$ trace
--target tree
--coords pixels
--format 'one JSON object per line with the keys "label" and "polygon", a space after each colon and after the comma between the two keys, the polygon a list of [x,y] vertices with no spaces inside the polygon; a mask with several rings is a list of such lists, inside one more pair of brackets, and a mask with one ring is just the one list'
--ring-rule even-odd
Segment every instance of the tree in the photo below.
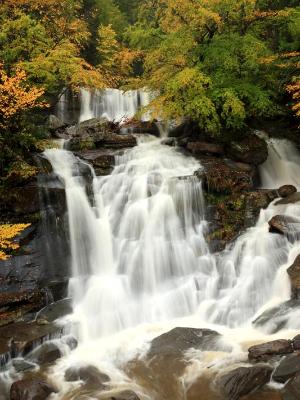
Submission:
{"label": "tree", "polygon": [[131,45],[142,52],[144,70],[138,85],[147,86],[158,94],[149,107],[155,112],[162,107],[166,116],[172,118],[189,117],[199,122],[202,129],[211,135],[218,135],[222,130],[241,131],[250,120],[280,116],[287,112],[284,104],[285,84],[290,81],[274,64],[262,61],[274,57],[284,50],[292,50],[299,40],[298,8],[293,7],[294,2],[277,2],[277,7],[270,8],[267,1],[247,0],[147,0],[140,8],[139,18],[135,26],[127,30]]}

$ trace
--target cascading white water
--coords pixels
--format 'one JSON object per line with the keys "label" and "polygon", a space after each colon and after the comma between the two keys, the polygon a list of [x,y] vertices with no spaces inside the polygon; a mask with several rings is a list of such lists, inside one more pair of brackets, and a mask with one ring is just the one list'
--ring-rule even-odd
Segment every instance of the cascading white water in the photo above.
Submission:
{"label": "cascading white water", "polygon": [[[299,205],[277,206],[273,204],[266,210],[262,210],[256,226],[250,229],[239,238],[233,247],[215,257],[210,255],[203,234],[205,230],[204,205],[201,187],[192,174],[199,166],[198,162],[179,153],[173,148],[162,145],[160,140],[145,137],[137,147],[116,158],[116,167],[110,176],[98,178],[94,176],[92,205],[88,199],[82,179],[78,175],[78,160],[69,152],[62,150],[47,150],[46,155],[52,164],[56,173],[64,180],[67,194],[72,252],[73,278],[70,285],[75,304],[75,315],[80,322],[83,338],[88,339],[112,333],[140,323],[171,319],[198,312],[205,321],[237,328],[251,319],[257,311],[275,296],[278,301],[288,299],[290,293],[288,277],[284,270],[297,254],[300,243],[291,244],[285,237],[269,233],[268,221],[275,214],[289,214],[300,219],[300,209]],[[270,159],[262,168],[263,183],[267,184],[269,165],[275,154],[281,154],[280,166],[288,177],[288,183],[298,185],[298,177],[294,173],[296,169],[296,150],[284,141],[272,141],[270,145]],[[272,174],[272,184],[277,188],[282,182],[282,176],[276,169]],[[287,158],[286,148],[294,155],[294,163]],[[276,293],[279,278],[281,286],[280,293]]]}
{"label": "cascading white water", "polygon": [[147,138],[137,147],[116,158],[116,167],[110,176],[98,178],[94,177],[93,188],[94,197],[91,205],[85,192],[84,184],[78,176],[78,162],[72,154],[63,150],[47,150],[45,154],[51,162],[56,173],[64,180],[67,196],[72,252],[73,277],[71,281],[71,289],[76,307],[75,312],[81,323],[83,337],[89,338],[112,333],[140,323],[166,319],[194,313],[198,304],[197,293],[197,278],[209,276],[214,267],[214,262],[208,251],[203,235],[205,229],[203,196],[201,186],[195,177],[191,176],[199,166],[198,162],[192,158],[187,158],[168,146],[163,146],[159,139]]}
{"label": "cascading white water", "polygon": [[269,156],[267,160],[260,168],[260,172],[262,184],[262,187],[267,188],[277,188],[283,185],[292,184],[299,188],[300,188],[300,155],[296,148],[296,146],[290,142],[286,140],[270,139],[268,143]]}
{"label": "cascading white water", "polygon": [[[145,90],[135,90],[124,92],[117,89],[110,89],[90,91],[84,88],[80,90],[80,101],[81,107],[79,121],[81,122],[93,118],[97,118],[104,117],[111,121],[122,121],[134,117],[138,111],[149,104],[151,100],[151,94]],[[149,113],[146,113],[140,117],[143,121],[151,119]]]}
{"label": "cascading white water", "polygon": [[[221,332],[237,352],[233,356],[220,353],[220,367],[229,360],[245,360],[246,356],[241,347],[244,342],[265,338],[264,333],[253,329],[250,322],[264,310],[290,298],[290,285],[286,270],[300,252],[300,240],[288,241],[285,237],[269,233],[268,221],[276,214],[286,214],[300,220],[300,204],[277,205],[275,200],[266,210],[262,210],[256,226],[247,230],[233,245],[218,255],[210,255],[204,234],[206,230],[205,207],[201,186],[192,173],[200,167],[197,161],[178,152],[174,148],[163,145],[161,140],[141,135],[139,145],[116,158],[116,167],[110,176],[96,177],[91,169],[93,179],[92,196],[88,198],[84,181],[80,174],[79,160],[69,151],[53,149],[45,152],[55,171],[64,182],[66,190],[71,241],[73,274],[70,284],[70,289],[74,302],[73,320],[79,324],[79,334],[81,344],[70,360],[63,360],[55,375],[61,382],[62,391],[69,391],[62,378],[64,370],[72,363],[90,362],[113,376],[115,382],[128,382],[118,368],[121,362],[130,359],[132,352],[154,336],[175,326],[211,327]],[[270,143],[270,158],[261,168],[263,186],[279,187],[283,183],[291,183],[299,187],[298,177],[295,173],[298,161],[297,153],[293,145],[277,140]],[[292,310],[285,328],[290,329],[300,329],[297,312]],[[274,169],[270,169],[270,163],[277,154],[281,155],[279,164],[273,162]],[[203,368],[212,365],[203,363]],[[293,154],[293,163],[289,154]],[[282,331],[279,337],[285,337]]]}

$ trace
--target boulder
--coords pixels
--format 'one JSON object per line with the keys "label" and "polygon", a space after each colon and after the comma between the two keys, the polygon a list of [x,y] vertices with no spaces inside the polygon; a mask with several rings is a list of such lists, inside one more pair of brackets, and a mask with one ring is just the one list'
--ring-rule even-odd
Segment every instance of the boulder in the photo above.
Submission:
{"label": "boulder", "polygon": [[272,372],[272,368],[268,366],[255,366],[253,367],[240,367],[233,370],[223,375],[218,381],[218,385],[222,394],[229,400],[237,400],[241,397],[259,389],[269,382]]}
{"label": "boulder", "polygon": [[266,141],[254,134],[249,134],[238,141],[234,141],[230,142],[230,144],[226,146],[226,155],[233,160],[243,162],[249,164],[255,165],[259,165],[263,163],[267,160],[268,154],[268,147]]}
{"label": "boulder", "polygon": [[248,357],[250,361],[266,361],[273,357],[273,356],[282,355],[286,354],[293,353],[293,348],[291,340],[280,339],[253,346],[248,349]]}
{"label": "boulder", "polygon": [[300,299],[300,253],[296,258],[294,262],[287,270],[287,272],[290,278],[291,282],[292,293],[292,297],[295,299]]}
{"label": "boulder", "polygon": [[224,147],[222,144],[199,141],[196,141],[198,142],[190,142],[188,143],[186,148],[194,155],[204,154],[219,155],[223,155],[224,153]]}
{"label": "boulder", "polygon": [[10,390],[10,400],[44,400],[48,398],[52,393],[58,392],[50,385],[44,381],[40,381],[32,379],[23,379],[25,380],[20,380],[13,383]]}
{"label": "boulder", "polygon": [[160,135],[160,131],[158,126],[157,123],[150,121],[130,121],[127,123],[123,124],[121,128],[121,132],[125,130],[130,133],[135,134],[150,134],[159,137]]}
{"label": "boulder", "polygon": [[45,342],[26,356],[26,359],[37,364],[42,365],[52,363],[58,359],[61,358],[62,354],[61,350],[59,348],[55,343],[51,342]]}
{"label": "boulder", "polygon": [[199,329],[183,327],[177,327],[168,332],[161,335],[152,340],[150,349],[146,355],[150,358],[157,356],[181,356],[186,351],[191,348],[214,351],[221,348],[218,343],[221,336],[219,333],[209,329]]}
{"label": "boulder", "polygon": [[295,351],[300,350],[300,334],[298,335],[297,335],[293,338],[292,343],[293,343],[293,347]]}
{"label": "boulder", "polygon": [[69,298],[65,299],[63,299],[48,305],[38,312],[36,319],[37,324],[48,324],[54,322],[54,321],[67,315],[72,313],[73,310],[72,305],[72,300]]}
{"label": "boulder", "polygon": [[282,199],[277,201],[275,204],[276,205],[281,205],[294,204],[299,202],[300,200],[300,192],[296,192]]}
{"label": "boulder", "polygon": [[76,155],[85,161],[92,165],[95,171],[96,175],[100,176],[105,175],[109,175],[112,171],[115,164],[115,154],[119,153],[109,149],[95,149],[93,150],[87,150],[75,153]]}
{"label": "boulder", "polygon": [[16,372],[23,372],[35,369],[36,365],[36,364],[33,363],[25,360],[22,358],[17,358],[12,360],[12,364]]}
{"label": "boulder", "polygon": [[298,374],[288,382],[285,386],[282,391],[282,400],[299,400],[300,398],[300,374]]}
{"label": "boulder", "polygon": [[295,353],[288,355],[282,360],[275,370],[272,376],[272,379],[280,383],[284,383],[297,374],[300,373],[300,354],[298,353]]}
{"label": "boulder", "polygon": [[103,373],[96,367],[92,365],[86,366],[77,366],[68,368],[65,372],[65,380],[68,382],[82,381],[90,386],[97,387],[97,389],[101,390],[105,389],[106,385],[105,384],[110,381],[109,376]]}
{"label": "boulder", "polygon": [[285,198],[292,195],[297,192],[297,188],[295,186],[291,185],[283,185],[278,189],[278,193],[280,197]]}
{"label": "boulder", "polygon": [[270,232],[277,233],[285,235],[292,234],[294,234],[300,230],[300,223],[292,217],[285,215],[275,215],[269,222],[268,221],[270,229],[269,227]]}

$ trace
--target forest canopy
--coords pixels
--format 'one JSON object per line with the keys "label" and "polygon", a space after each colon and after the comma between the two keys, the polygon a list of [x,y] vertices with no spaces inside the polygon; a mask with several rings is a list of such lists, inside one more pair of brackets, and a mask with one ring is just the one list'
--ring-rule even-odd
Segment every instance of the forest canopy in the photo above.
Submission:
{"label": "forest canopy", "polygon": [[[54,107],[65,87],[75,91],[82,87],[102,89],[106,87],[127,88],[143,87],[154,93],[155,97],[150,106],[153,118],[160,117],[177,120],[188,118],[198,123],[202,131],[212,136],[221,136],[223,131],[241,132],[251,121],[287,119],[297,126],[296,118],[300,116],[300,1],[290,0],[61,0],[2,0],[0,7],[0,92],[1,100],[0,117],[1,175],[8,173],[11,159],[18,157],[22,158],[34,148],[34,144],[41,134],[36,127]],[[8,93],[8,85],[15,85],[13,89]]]}

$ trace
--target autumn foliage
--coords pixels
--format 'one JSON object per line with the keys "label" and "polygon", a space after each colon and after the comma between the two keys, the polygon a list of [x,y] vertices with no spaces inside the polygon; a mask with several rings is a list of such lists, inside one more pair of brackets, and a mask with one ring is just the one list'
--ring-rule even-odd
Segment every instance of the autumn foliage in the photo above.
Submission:
{"label": "autumn foliage", "polygon": [[9,258],[10,256],[9,252],[10,253],[19,249],[20,245],[18,243],[15,239],[17,235],[18,235],[28,227],[31,225],[29,224],[3,224],[5,225],[0,225],[0,260],[5,260]]}
{"label": "autumn foliage", "polygon": [[0,128],[1,126],[4,130],[10,119],[14,117],[18,114],[36,107],[45,107],[46,103],[39,101],[44,94],[44,90],[40,88],[32,87],[28,84],[27,79],[26,72],[18,67],[12,76],[8,76],[3,67],[3,64],[0,64]]}

